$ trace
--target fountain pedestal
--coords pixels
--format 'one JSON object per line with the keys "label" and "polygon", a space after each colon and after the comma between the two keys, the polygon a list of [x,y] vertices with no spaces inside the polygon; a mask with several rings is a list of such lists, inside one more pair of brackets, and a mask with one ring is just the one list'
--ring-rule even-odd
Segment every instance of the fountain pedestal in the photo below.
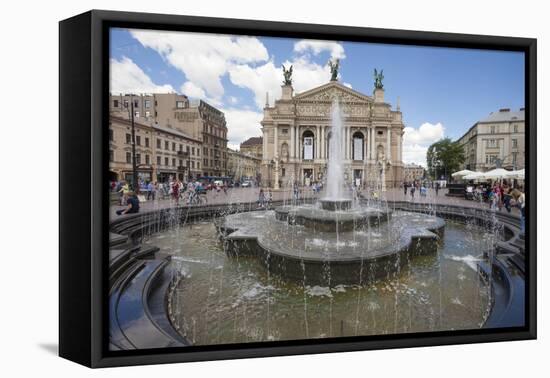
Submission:
{"label": "fountain pedestal", "polygon": [[351,209],[352,203],[351,199],[321,199],[319,201],[323,210],[336,211],[340,211],[347,210]]}

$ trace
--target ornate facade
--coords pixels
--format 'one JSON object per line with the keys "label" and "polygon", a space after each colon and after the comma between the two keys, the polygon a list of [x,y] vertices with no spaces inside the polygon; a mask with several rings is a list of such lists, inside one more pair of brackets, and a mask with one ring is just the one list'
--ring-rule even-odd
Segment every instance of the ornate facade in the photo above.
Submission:
{"label": "ornate facade", "polygon": [[309,185],[314,182],[322,181],[326,174],[329,151],[329,141],[331,134],[331,112],[333,100],[338,98],[343,115],[343,130],[344,180],[350,184],[389,187],[399,186],[403,177],[402,148],[403,124],[400,109],[392,110],[390,104],[384,102],[384,89],[376,88],[372,96],[365,95],[347,87],[332,79],[328,84],[294,95],[292,85],[282,85],[282,98],[276,101],[272,107],[266,105],[262,122],[263,140],[262,163],[262,185],[274,188],[287,187],[297,182],[301,185]]}

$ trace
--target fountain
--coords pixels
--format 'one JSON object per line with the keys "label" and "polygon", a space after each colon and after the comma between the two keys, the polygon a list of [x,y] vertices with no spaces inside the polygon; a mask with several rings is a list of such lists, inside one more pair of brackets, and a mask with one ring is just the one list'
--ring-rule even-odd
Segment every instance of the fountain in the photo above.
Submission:
{"label": "fountain", "polygon": [[218,230],[227,247],[226,253],[231,256],[256,256],[269,265],[269,270],[289,279],[304,279],[313,284],[325,281],[328,273],[332,283],[350,283],[365,282],[367,272],[377,279],[397,274],[408,259],[403,255],[431,253],[437,249],[436,245],[443,232],[445,220],[434,216],[402,212],[393,212],[379,204],[354,203],[344,185],[342,139],[344,123],[338,100],[334,98],[332,108],[332,123],[325,195],[316,203],[310,204],[280,206],[271,211],[240,213],[226,216],[218,225]]}

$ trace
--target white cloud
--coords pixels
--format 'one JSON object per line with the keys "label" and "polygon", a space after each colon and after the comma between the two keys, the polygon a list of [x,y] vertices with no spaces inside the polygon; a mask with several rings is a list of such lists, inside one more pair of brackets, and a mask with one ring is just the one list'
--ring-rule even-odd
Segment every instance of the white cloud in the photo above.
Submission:
{"label": "white cloud", "polygon": [[225,92],[220,78],[227,73],[229,67],[234,64],[256,63],[268,60],[268,53],[266,47],[255,37],[218,35],[194,33],[181,33],[143,30],[132,30],[131,34],[144,46],[155,50],[170,64],[184,73],[188,81],[192,82],[194,86],[203,90],[207,96],[220,100]]}
{"label": "white cloud", "polygon": [[344,48],[340,43],[332,41],[306,40],[302,40],[294,43],[294,51],[300,53],[306,53],[310,51],[315,55],[317,55],[324,51],[330,52],[331,58],[336,58],[341,59],[345,58]]}
{"label": "white cloud", "polygon": [[[232,83],[242,88],[250,89],[254,94],[255,105],[260,109],[264,108],[266,92],[269,93],[270,103],[272,104],[274,99],[279,99],[281,96],[281,87],[283,80],[282,68],[274,65],[271,60],[264,64],[254,67],[244,64],[232,66],[229,70],[229,76]],[[330,79],[330,68],[326,65],[321,65],[311,61],[306,56],[298,57],[291,61],[287,60],[283,64],[286,68],[293,67],[292,83],[294,89],[297,93],[302,92],[327,83]]]}
{"label": "white cloud", "polygon": [[230,108],[228,109],[220,109],[224,112],[228,130],[228,147],[235,149],[239,149],[240,143],[253,136],[262,136],[260,121],[264,118],[262,113],[253,111]]}
{"label": "white cloud", "polygon": [[440,123],[433,124],[425,122],[417,129],[410,127],[406,127],[404,130],[403,143],[403,161],[406,163],[414,163],[426,166],[426,154],[429,146],[433,143],[443,138],[445,130],[444,126]]}
{"label": "white cloud", "polygon": [[196,85],[189,81],[186,81],[181,87],[181,89],[182,93],[190,97],[202,99],[206,98],[206,94],[204,90]]}
{"label": "white cloud", "polygon": [[162,93],[175,92],[172,86],[168,84],[162,85],[155,84],[145,72],[130,59],[126,57],[123,57],[119,60],[112,58],[110,61],[110,93]]}
{"label": "white cloud", "polygon": [[344,82],[343,85],[351,89],[353,88],[351,84],[346,82]]}

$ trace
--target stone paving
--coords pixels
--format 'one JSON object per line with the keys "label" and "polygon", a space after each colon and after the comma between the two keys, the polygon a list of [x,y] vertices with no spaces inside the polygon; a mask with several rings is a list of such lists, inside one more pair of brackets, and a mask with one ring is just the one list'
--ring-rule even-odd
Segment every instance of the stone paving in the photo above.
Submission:
{"label": "stone paving", "polygon": [[[428,189],[426,197],[421,197],[418,189],[415,193],[414,198],[411,197],[409,191],[406,196],[402,188],[395,188],[382,193],[382,198],[392,201],[411,201],[417,203],[425,203],[442,204],[489,209],[489,203],[481,203],[461,198],[446,196],[447,190],[442,188],[436,196],[435,189]],[[246,202],[254,202],[258,200],[260,188],[232,188],[227,190],[227,194],[222,191],[208,191],[206,196],[208,205],[215,204],[224,204]],[[140,211],[147,211],[173,207],[177,206],[176,201],[170,198],[166,199],[158,199],[154,201],[146,201],[140,203]],[[293,196],[291,188],[286,190],[272,191],[272,201],[291,200]],[[316,194],[309,188],[300,188],[300,199],[315,198],[321,198],[323,194]],[[113,219],[117,217],[116,210],[125,208],[116,204],[112,204],[110,208],[110,215]],[[179,206],[186,206],[185,199],[179,200]],[[519,215],[518,208],[512,208],[512,214]],[[505,212],[504,207],[501,211]]]}

